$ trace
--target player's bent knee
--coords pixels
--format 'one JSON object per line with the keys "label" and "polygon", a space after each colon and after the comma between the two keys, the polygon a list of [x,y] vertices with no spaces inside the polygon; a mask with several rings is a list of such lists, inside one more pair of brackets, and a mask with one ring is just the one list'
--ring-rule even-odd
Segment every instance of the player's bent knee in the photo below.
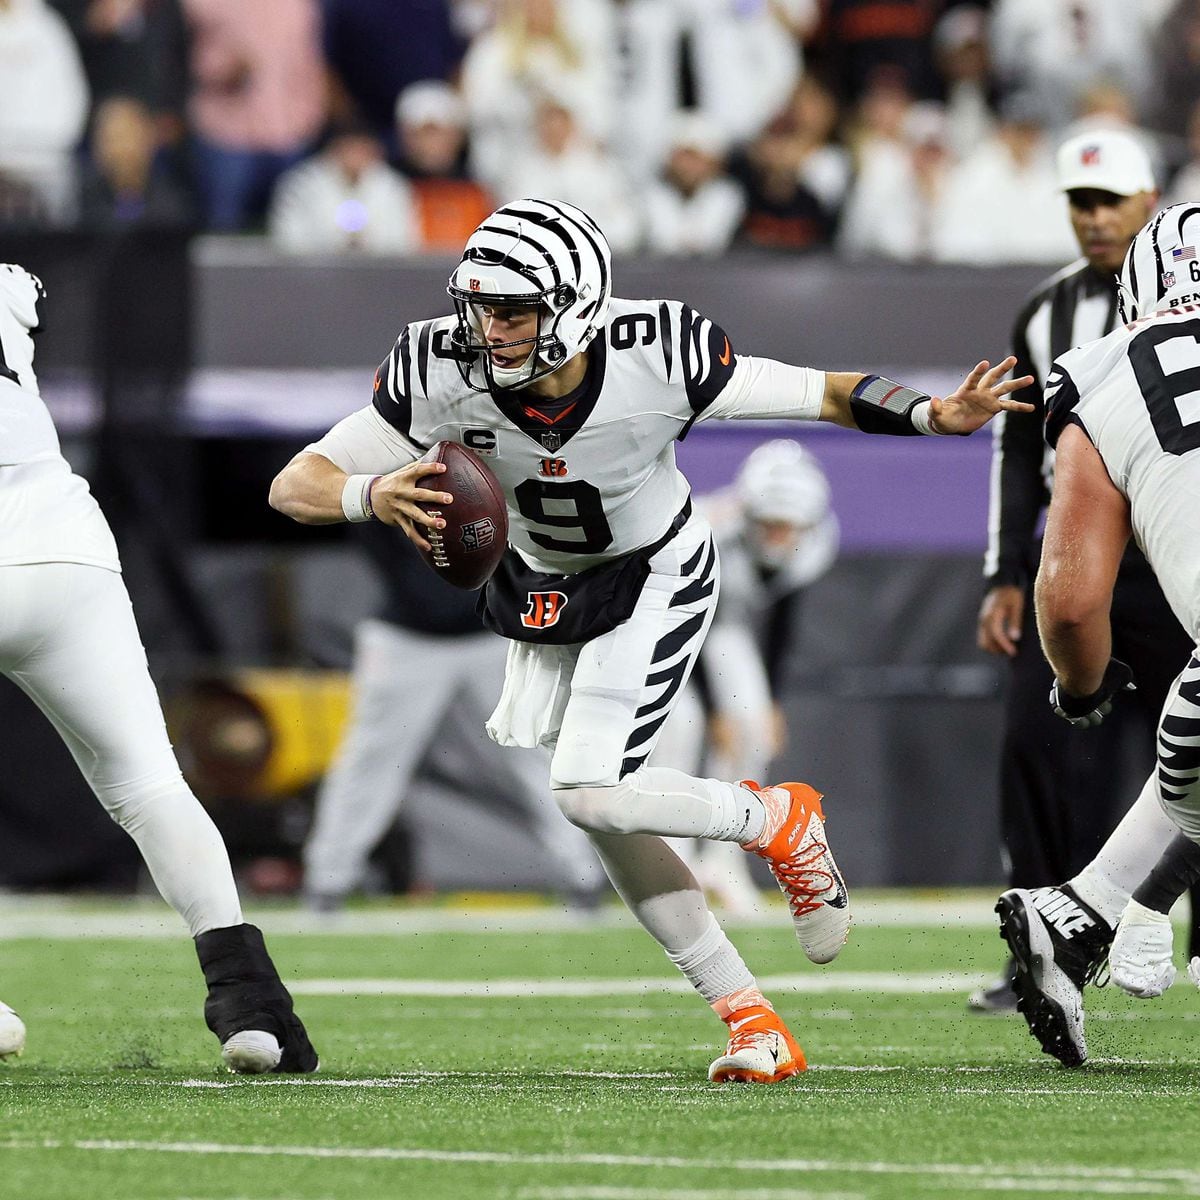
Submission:
{"label": "player's bent knee", "polygon": [[625,781],[615,784],[605,785],[558,787],[552,792],[559,808],[571,823],[589,832],[613,834],[625,834],[642,831],[633,801],[633,790]]}

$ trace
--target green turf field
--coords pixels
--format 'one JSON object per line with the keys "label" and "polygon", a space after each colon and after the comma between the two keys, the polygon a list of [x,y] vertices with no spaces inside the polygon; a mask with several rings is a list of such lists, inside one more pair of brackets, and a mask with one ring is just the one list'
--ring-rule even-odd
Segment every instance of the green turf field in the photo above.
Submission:
{"label": "green turf field", "polygon": [[1159,1002],[1138,1002],[1109,990],[1089,993],[1090,1065],[1068,1073],[1040,1054],[1019,1019],[967,1016],[963,993],[998,967],[1002,950],[979,894],[920,903],[883,894],[860,901],[851,943],[833,966],[813,968],[794,943],[784,917],[730,930],[807,1050],[810,1071],[774,1087],[709,1085],[704,1070],[723,1044],[723,1028],[699,1000],[679,990],[657,947],[615,911],[575,925],[553,910],[387,909],[352,913],[339,931],[313,929],[288,912],[268,913],[262,923],[324,1061],[317,1077],[246,1080],[224,1074],[200,1014],[202,991],[191,945],[159,907],[0,906],[0,996],[23,1013],[30,1033],[25,1057],[0,1068],[0,1193],[3,1200],[476,1200],[881,1200],[982,1196],[1200,1197],[1200,1081],[1195,1068],[1200,995],[1184,984]]}

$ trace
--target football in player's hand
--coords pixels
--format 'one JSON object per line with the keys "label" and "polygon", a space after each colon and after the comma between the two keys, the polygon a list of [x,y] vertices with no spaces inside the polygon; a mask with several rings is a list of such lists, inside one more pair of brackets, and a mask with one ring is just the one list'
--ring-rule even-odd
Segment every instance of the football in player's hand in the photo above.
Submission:
{"label": "football in player's hand", "polygon": [[494,571],[506,549],[508,527],[506,503],[503,492],[494,475],[475,454],[456,442],[444,440],[435,445],[421,458],[423,462],[443,462],[447,468],[446,472],[420,477],[418,486],[451,494],[455,498],[450,506],[424,503],[420,506],[429,514],[441,516],[447,522],[443,529],[422,528],[421,532],[431,546],[431,551],[420,551],[423,558],[443,579],[461,588],[476,589],[482,586]]}

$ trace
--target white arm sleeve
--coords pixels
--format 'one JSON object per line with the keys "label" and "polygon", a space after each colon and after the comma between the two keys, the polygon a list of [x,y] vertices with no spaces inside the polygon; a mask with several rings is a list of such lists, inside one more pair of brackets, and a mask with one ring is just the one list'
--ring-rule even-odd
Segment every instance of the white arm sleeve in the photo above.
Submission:
{"label": "white arm sleeve", "polygon": [[317,441],[305,447],[306,451],[322,455],[348,474],[387,474],[421,457],[424,449],[405,437],[382,418],[373,406],[368,405],[344,418]]}
{"label": "white arm sleeve", "polygon": [[811,368],[799,367],[766,358],[739,356],[729,382],[714,402],[705,409],[698,419],[781,419],[819,420],[825,385],[825,372]]}

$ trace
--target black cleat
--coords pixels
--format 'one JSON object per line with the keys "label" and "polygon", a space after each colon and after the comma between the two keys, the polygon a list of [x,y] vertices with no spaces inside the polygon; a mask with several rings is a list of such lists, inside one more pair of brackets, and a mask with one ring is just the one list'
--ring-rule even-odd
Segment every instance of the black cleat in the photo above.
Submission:
{"label": "black cleat", "polygon": [[1097,979],[1113,937],[1114,930],[1066,886],[1031,889],[1012,888],[999,898],[995,911],[999,914],[1001,935],[1009,946],[1015,967],[1014,986],[1017,996],[1017,1007],[1043,1051],[1070,1068],[1081,1065],[1088,1058],[1084,1032],[1083,987]]}
{"label": "black cleat", "polygon": [[[294,1013],[292,997],[283,984],[265,946],[260,929],[250,924],[206,931],[194,939],[208,988],[205,1010],[206,1023],[222,1044],[223,1056],[230,1069],[255,1073],[266,1069],[279,1073],[309,1073],[318,1069],[318,1058],[302,1022]],[[279,1055],[275,1062],[270,1037],[277,1043]]]}

